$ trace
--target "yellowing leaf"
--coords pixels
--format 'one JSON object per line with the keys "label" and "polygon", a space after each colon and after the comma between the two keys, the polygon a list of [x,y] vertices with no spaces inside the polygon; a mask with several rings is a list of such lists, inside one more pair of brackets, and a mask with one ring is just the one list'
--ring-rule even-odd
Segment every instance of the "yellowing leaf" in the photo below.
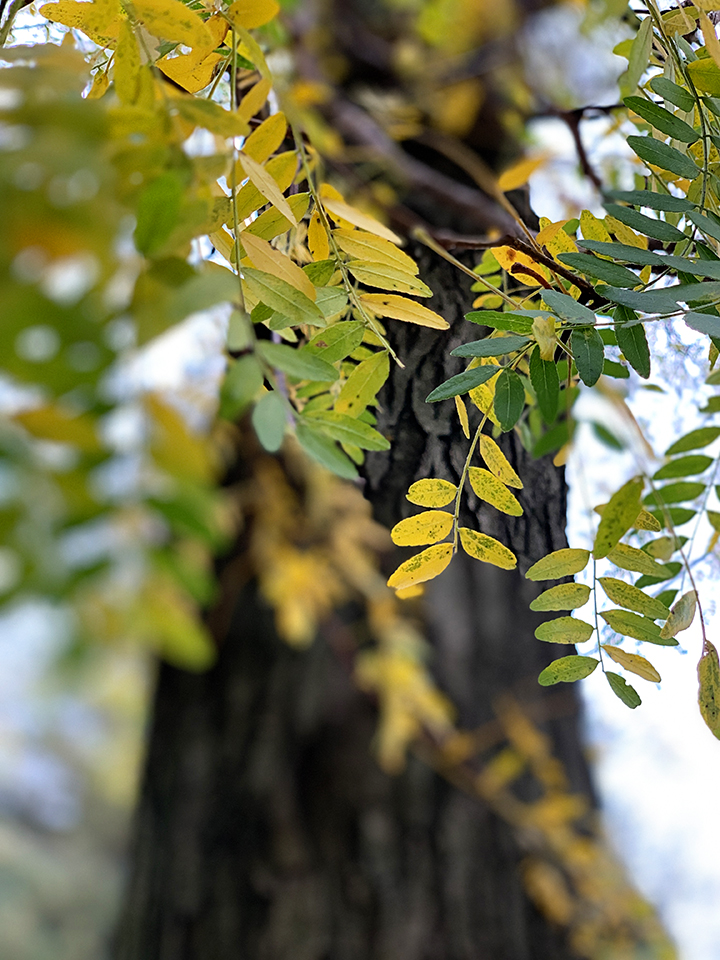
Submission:
{"label": "yellowing leaf", "polygon": [[452,543],[445,543],[431,546],[402,564],[398,568],[386,582],[389,587],[403,590],[409,587],[435,578],[446,569],[452,559],[453,547]]}
{"label": "yellowing leaf", "polygon": [[647,249],[648,245],[648,239],[638,234],[625,224],[608,214],[605,219],[606,226],[611,233],[615,235],[619,242],[641,249]]}
{"label": "yellowing leaf", "polygon": [[271,21],[277,14],[280,8],[276,0],[235,0],[227,10],[227,16],[234,25],[240,26],[247,30],[258,28]]}
{"label": "yellowing leaf", "polygon": [[526,574],[526,578],[534,581],[551,580],[576,574],[585,568],[590,558],[590,552],[584,549],[572,548],[563,548],[546,555],[529,568]]}
{"label": "yellowing leaf", "polygon": [[489,471],[482,468],[470,467],[468,471],[468,479],[473,490],[478,497],[492,505],[502,512],[514,516],[521,516],[523,512],[522,507],[517,499],[497,477]]}
{"label": "yellowing leaf", "polygon": [[[499,426],[499,422],[494,410],[495,388],[497,378],[494,378],[470,390],[468,394],[471,401],[493,424]],[[496,362],[495,358],[474,358],[469,365],[467,369],[473,369],[482,365],[494,365]]]}
{"label": "yellowing leaf", "polygon": [[58,3],[46,3],[37,11],[47,19],[84,32],[88,37],[101,46],[107,46],[118,38],[121,21],[121,8],[117,0],[96,0],[92,3],[63,0]]}
{"label": "yellowing leaf", "polygon": [[[292,224],[277,208],[273,207],[265,211],[245,228],[246,232],[266,240],[271,240],[291,229]],[[305,214],[309,205],[309,193],[300,193],[288,196],[288,204],[296,221],[299,222]]]}
{"label": "yellowing leaf", "polygon": [[405,273],[416,275],[419,269],[414,260],[397,247],[395,243],[361,230],[345,230],[339,229],[334,231],[334,237],[341,250],[358,259],[385,263]]}
{"label": "yellowing leaf", "polygon": [[570,616],[564,616],[548,621],[539,625],[534,632],[536,638],[545,642],[568,644],[576,644],[586,642],[592,635],[594,628],[591,624]]}
{"label": "yellowing leaf", "polygon": [[239,161],[250,181],[257,189],[293,226],[297,226],[297,221],[286,199],[283,195],[273,177],[258,162],[243,153],[239,153]]}
{"label": "yellowing leaf", "polygon": [[247,123],[259,112],[265,104],[272,87],[272,81],[267,77],[263,77],[257,82],[250,89],[243,97],[238,106],[238,113]]}
{"label": "yellowing leaf", "polygon": [[555,321],[554,317],[548,317],[538,316],[533,321],[532,328],[532,332],[538,344],[540,352],[541,359],[547,361],[553,361],[557,344],[557,338],[555,334]]}
{"label": "yellowing leaf", "polygon": [[580,217],[580,225],[583,238],[585,239],[604,242],[611,242],[611,237],[603,222],[600,220],[588,210],[583,210]]}
{"label": "yellowing leaf", "polygon": [[674,604],[667,620],[660,633],[661,639],[668,639],[674,637],[680,632],[688,628],[691,624],[695,615],[697,603],[697,595],[694,590],[690,590],[681,596],[678,601]]}
{"label": "yellowing leaf", "polygon": [[457,486],[447,480],[432,478],[415,481],[410,487],[406,496],[409,501],[417,505],[429,507],[441,507],[450,503],[457,495]]}
{"label": "yellowing leaf", "polygon": [[538,263],[526,254],[511,247],[504,246],[491,249],[493,254],[500,265],[507,272],[517,277],[523,285],[534,286],[541,286],[540,276],[545,281],[550,281],[550,275],[546,267]]}
{"label": "yellowing leaf", "polygon": [[46,405],[15,414],[12,418],[14,422],[18,423],[33,436],[39,439],[71,444],[86,452],[97,452],[103,448],[98,435],[96,421],[88,414],[74,414],[58,406]]}
{"label": "yellowing leaf", "polygon": [[643,479],[639,477],[627,482],[614,494],[604,508],[598,528],[593,547],[593,556],[597,559],[605,558],[612,549],[616,546],[620,539],[633,525],[641,509],[640,500],[644,485]]}
{"label": "yellowing leaf", "polygon": [[222,137],[232,137],[245,135],[248,131],[247,125],[237,114],[227,110],[216,102],[201,98],[181,96],[172,101],[172,108],[176,110],[182,118],[195,125],[203,128]]}
{"label": "yellowing leaf", "polygon": [[659,532],[662,528],[660,522],[650,513],[643,508],[638,515],[634,523],[635,528],[639,530],[645,530],[655,532]]}
{"label": "yellowing leaf", "polygon": [[399,546],[413,546],[436,543],[444,539],[451,531],[453,524],[453,515],[442,510],[431,510],[402,520],[391,529],[391,537],[394,543]]}
{"label": "yellowing leaf", "polygon": [[554,223],[542,217],[540,223],[542,228],[536,238],[536,242],[542,247],[546,248],[556,260],[561,253],[570,253],[577,252],[577,246],[575,242],[563,228],[568,222],[567,220],[559,221]]}
{"label": "yellowing leaf", "polygon": [[212,52],[208,54],[202,49],[199,56],[196,51],[171,57],[165,57],[156,62],[156,66],[170,79],[190,93],[196,93],[205,88],[214,78],[217,65],[225,59],[222,55]]}
{"label": "yellowing leaf", "polygon": [[490,471],[504,483],[509,486],[519,489],[523,489],[523,484],[519,477],[496,442],[489,436],[482,434],[480,438],[480,453]]}
{"label": "yellowing leaf", "polygon": [[400,296],[388,294],[376,294],[364,293],[359,298],[361,303],[378,315],[436,329],[449,329],[449,324],[440,315],[416,302]]}
{"label": "yellowing leaf", "polygon": [[87,94],[87,99],[98,99],[102,97],[109,87],[109,78],[107,73],[98,71],[94,75],[91,88]]}
{"label": "yellowing leaf", "polygon": [[460,527],[459,531],[461,544],[466,552],[474,558],[504,569],[514,569],[517,565],[517,559],[511,551],[496,539],[466,527]]}
{"label": "yellowing leaf", "polygon": [[329,258],[330,254],[329,242],[326,229],[323,225],[317,210],[314,210],[312,214],[308,228],[307,241],[309,249],[314,261],[318,262]]}
{"label": "yellowing leaf", "polygon": [[250,157],[258,163],[262,164],[279,148],[285,137],[287,130],[287,121],[283,112],[278,112],[265,119],[250,135],[243,144],[243,154]]}
{"label": "yellowing leaf", "polygon": [[427,297],[432,296],[432,291],[418,277],[401,271],[384,263],[369,261],[351,260],[348,264],[347,269],[357,280],[369,286]]}
{"label": "yellowing leaf", "polygon": [[326,322],[320,310],[308,296],[275,273],[257,270],[246,266],[241,266],[243,279],[254,296],[269,307],[288,319],[291,323],[312,325],[324,327]]}
{"label": "yellowing leaf", "polygon": [[[297,157],[294,151],[288,151],[270,158],[264,166],[265,171],[275,180],[280,191],[284,192],[294,180],[297,169]],[[252,183],[248,182],[238,190],[236,200],[239,221],[247,219],[251,214],[267,203],[266,199]],[[235,170],[235,183],[240,182],[245,176],[244,168],[237,162]],[[289,202],[292,208],[293,197],[289,197]]]}
{"label": "yellowing leaf", "polygon": [[609,599],[613,602],[621,606],[654,619],[667,619],[670,611],[661,601],[647,595],[640,589],[619,579],[608,577],[599,577],[599,581]]}
{"label": "yellowing leaf", "polygon": [[524,185],[535,170],[537,170],[547,159],[545,155],[537,157],[521,159],[505,170],[498,178],[498,186],[501,191],[506,192],[516,189]]}
{"label": "yellowing leaf", "polygon": [[616,545],[608,554],[607,559],[622,569],[665,579],[667,578],[667,572],[663,566],[656,562],[653,558],[643,551],[621,542]]}
{"label": "yellowing leaf", "polygon": [[114,67],[114,78],[115,92],[122,103],[131,104],[136,103],[138,91],[138,80],[141,67],[141,61],[134,30],[129,21],[125,20],[121,25],[115,54]]}
{"label": "yellowing leaf", "polygon": [[343,201],[328,197],[324,197],[323,202],[324,207],[336,221],[344,221],[370,233],[383,238],[395,244],[401,243],[401,239],[389,229],[369,215],[358,210]]}
{"label": "yellowing leaf", "polygon": [[591,592],[590,587],[584,584],[568,583],[560,584],[545,591],[530,603],[530,610],[544,612],[566,610],[572,610],[580,607],[587,603]]}
{"label": "yellowing leaf", "polygon": [[383,351],[375,354],[371,357],[361,362],[353,371],[343,386],[334,407],[337,412],[344,413],[357,418],[370,403],[374,402],[377,394],[389,375],[389,358],[387,352]]}
{"label": "yellowing leaf", "polygon": [[464,402],[460,396],[456,395],[454,399],[455,399],[456,408],[462,429],[464,434],[467,439],[470,439],[470,432],[468,415],[466,407]]}
{"label": "yellowing leaf", "polygon": [[260,270],[273,275],[283,280],[300,291],[312,301],[316,301],[316,289],[308,277],[299,266],[292,261],[287,255],[271,247],[268,242],[244,231],[240,236],[240,241],[255,267]]}
{"label": "yellowing leaf", "polygon": [[707,51],[717,66],[720,67],[720,42],[717,36],[715,27],[705,12],[701,8],[698,12],[700,24]]}
{"label": "yellowing leaf", "polygon": [[138,19],[152,35],[184,44],[191,47],[211,48],[213,43],[212,35],[199,15],[179,0],[133,0],[133,10]]}
{"label": "yellowing leaf", "polygon": [[639,655],[627,652],[621,648],[612,645],[602,644],[602,648],[610,657],[614,661],[619,664],[627,670],[651,682],[661,682],[661,676],[651,663],[645,658]]}
{"label": "yellowing leaf", "polygon": [[720,667],[717,650],[711,642],[705,641],[701,658],[698,664],[699,692],[699,705],[701,714],[706,724],[716,738],[720,739]]}

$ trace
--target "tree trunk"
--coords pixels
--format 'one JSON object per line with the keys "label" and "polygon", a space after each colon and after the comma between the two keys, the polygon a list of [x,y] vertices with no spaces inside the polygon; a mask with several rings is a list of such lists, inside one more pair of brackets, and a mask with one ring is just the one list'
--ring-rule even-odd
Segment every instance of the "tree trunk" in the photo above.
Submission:
{"label": "tree trunk", "polygon": [[[233,601],[234,613],[227,633],[217,637],[220,653],[217,665],[205,675],[190,675],[164,665],[160,668],[143,789],[138,810],[131,879],[115,950],[117,960],[472,960],[563,960],[574,956],[561,935],[533,906],[523,889],[518,864],[524,853],[511,829],[481,803],[459,792],[412,756],[403,774],[387,777],[373,760],[374,706],[353,685],[348,665],[321,636],[308,652],[296,652],[276,637],[272,613],[248,584]],[[460,726],[473,728],[493,719],[493,702],[504,690],[537,702],[549,694],[536,683],[537,672],[558,653],[532,637],[537,618],[527,610],[535,588],[522,578],[460,555],[427,591],[426,624],[436,678],[458,708]],[[407,367],[394,369],[384,394],[379,428],[393,437],[393,452],[368,458],[366,491],[380,520],[390,525],[410,510],[404,495],[412,480],[425,476],[458,478],[467,448],[451,403],[424,404],[428,391],[458,369],[448,350],[479,332],[461,318],[469,301],[466,287],[447,263],[423,258],[423,275],[439,294],[432,305],[453,323],[447,336],[394,323],[395,344]],[[506,449],[525,481],[523,518],[507,518],[472,501],[468,521],[512,547],[524,568],[542,554],[564,545],[565,491],[563,475],[548,460],[532,461],[511,436]],[[578,735],[577,704],[571,691],[564,695],[565,716],[544,724],[576,790],[590,790]],[[325,633],[343,629],[330,623]]]}

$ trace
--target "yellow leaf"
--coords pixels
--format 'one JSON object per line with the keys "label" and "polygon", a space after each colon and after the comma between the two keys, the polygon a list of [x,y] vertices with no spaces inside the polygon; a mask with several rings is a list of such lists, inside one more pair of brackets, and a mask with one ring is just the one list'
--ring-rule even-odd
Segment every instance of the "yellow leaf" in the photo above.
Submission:
{"label": "yellow leaf", "polygon": [[718,40],[715,27],[703,10],[698,10],[700,24],[705,42],[706,49],[717,66],[720,66],[720,41]]}
{"label": "yellow leaf", "polygon": [[384,263],[369,261],[351,260],[348,264],[347,269],[357,280],[369,286],[406,293],[418,296],[431,297],[433,292],[416,276],[401,271]]}
{"label": "yellow leaf", "polygon": [[233,24],[242,27],[247,30],[258,28],[269,22],[276,16],[280,9],[279,4],[274,0],[235,0],[227,10],[227,15]]}
{"label": "yellow leaf", "polygon": [[265,120],[252,132],[243,145],[243,153],[259,163],[263,163],[277,150],[284,140],[287,130],[287,121],[282,111],[272,115]]}
{"label": "yellow leaf", "polygon": [[45,3],[38,12],[47,19],[84,32],[88,37],[101,46],[111,45],[118,37],[121,21],[121,5],[115,0],[96,0],[92,3],[63,0],[58,3]]}
{"label": "yellow leaf", "polygon": [[550,274],[546,267],[538,263],[526,254],[511,247],[503,246],[501,247],[493,248],[492,252],[499,264],[505,271],[518,278],[523,285],[534,286],[541,286],[540,276],[546,281],[550,281]]}
{"label": "yellow leaf", "polygon": [[258,269],[278,277],[306,295],[310,300],[315,301],[317,296],[315,287],[303,270],[285,254],[271,247],[268,242],[244,231],[240,236],[240,241],[254,266]]}
{"label": "yellow leaf", "polygon": [[625,224],[608,214],[604,220],[608,229],[620,242],[641,249],[647,249],[648,245],[648,239],[638,234]]}
{"label": "yellow leaf", "polygon": [[[277,208],[271,207],[265,211],[245,228],[245,232],[255,235],[269,241],[291,229],[293,225]],[[308,193],[292,194],[288,199],[288,204],[296,222],[300,221],[307,211],[310,198]]]}
{"label": "yellow leaf", "polygon": [[499,479],[489,471],[482,468],[470,467],[468,471],[468,479],[473,490],[480,499],[489,503],[500,511],[513,516],[520,516],[524,513],[522,507],[516,498]]}
{"label": "yellow leaf", "polygon": [[430,478],[417,481],[411,485],[406,496],[409,501],[417,505],[429,507],[441,507],[450,503],[457,494],[457,488],[455,484],[442,479]]}
{"label": "yellow leaf", "polygon": [[543,154],[542,156],[531,158],[524,158],[516,162],[502,173],[498,179],[498,186],[501,191],[506,192],[519,188],[527,182],[532,173],[540,167],[546,161],[547,157]]}
{"label": "yellow leaf", "polygon": [[286,199],[283,195],[273,177],[258,163],[244,153],[240,153],[239,160],[249,180],[257,189],[293,226],[297,226],[297,221]]}
{"label": "yellow leaf", "polygon": [[[270,158],[264,166],[265,171],[275,180],[281,193],[287,190],[293,181],[297,170],[297,156],[294,151],[288,151],[279,155]],[[241,222],[267,203],[266,199],[252,183],[248,182],[237,192],[236,199],[238,218]],[[236,183],[245,178],[245,171],[238,162],[235,172]]]}
{"label": "yellow leaf", "polygon": [[509,486],[519,489],[523,489],[523,484],[498,445],[491,437],[484,434],[480,436],[480,452],[490,471],[504,483]]}
{"label": "yellow leaf", "polygon": [[403,589],[435,578],[446,569],[452,559],[453,547],[452,543],[442,543],[431,546],[402,564],[397,569],[386,582],[389,587],[397,589]]}
{"label": "yellow leaf", "polygon": [[417,275],[419,269],[415,261],[401,250],[392,242],[362,230],[345,230],[339,229],[334,231],[334,237],[341,250],[358,259],[385,263],[403,272]]}
{"label": "yellow leaf", "polygon": [[361,362],[353,371],[343,386],[334,407],[335,411],[354,417],[359,417],[366,407],[375,400],[377,393],[385,382],[389,374],[389,360],[387,352],[383,351],[375,354],[371,357]]}
{"label": "yellow leaf", "polygon": [[466,407],[464,402],[460,396],[456,395],[455,400],[456,408],[463,432],[466,438],[470,439],[469,421]]}
{"label": "yellow leaf", "polygon": [[667,639],[675,637],[678,633],[685,630],[691,625],[695,615],[697,604],[697,595],[694,590],[690,590],[681,596],[673,606],[669,617],[660,632],[661,639]]}
{"label": "yellow leaf", "polygon": [[611,237],[603,222],[587,210],[583,210],[580,217],[580,225],[583,238],[596,241],[607,242],[611,242]]}
{"label": "yellow leaf", "polygon": [[401,244],[401,239],[389,229],[369,215],[358,210],[343,201],[326,197],[323,202],[326,209],[336,221],[345,221],[359,228],[396,244]]}
{"label": "yellow leaf", "polygon": [[131,104],[136,103],[138,92],[138,80],[141,67],[141,61],[134,30],[129,21],[125,20],[121,25],[115,56],[114,67],[114,78],[115,92],[122,103]]}
{"label": "yellow leaf", "polygon": [[48,405],[17,413],[12,417],[13,421],[20,424],[30,434],[39,439],[71,444],[86,452],[96,452],[102,449],[102,444],[98,435],[96,421],[88,414],[75,414],[58,406]]}
{"label": "yellow leaf", "polygon": [[621,648],[611,645],[601,644],[602,648],[610,657],[614,661],[619,664],[627,670],[651,682],[661,682],[661,676],[651,663],[645,658],[639,655],[627,652]]}
{"label": "yellow leaf", "polygon": [[307,244],[314,261],[319,261],[328,259],[330,255],[329,242],[326,229],[323,225],[316,208],[312,214],[308,228]]}
{"label": "yellow leaf", "polygon": [[589,560],[590,554],[588,550],[576,548],[562,548],[543,557],[530,567],[525,574],[526,578],[534,581],[553,580],[566,576],[574,575],[584,569]]}
{"label": "yellow leaf", "polygon": [[194,51],[190,54],[181,54],[170,58],[166,57],[157,61],[156,66],[171,80],[190,93],[196,93],[205,88],[214,78],[217,65],[225,59],[221,54],[211,53],[206,55],[204,51],[200,57]]}
{"label": "yellow leaf", "polygon": [[223,108],[220,104],[206,99],[182,95],[172,101],[172,105],[183,119],[196,126],[202,127],[223,137],[241,136],[247,134],[247,125],[237,114]]}
{"label": "yellow leaf", "polygon": [[642,509],[635,521],[634,525],[636,529],[658,532],[662,529],[660,522],[650,513],[644,509]]}
{"label": "yellow leaf", "polygon": [[517,565],[517,557],[506,547],[494,538],[465,527],[460,527],[459,531],[461,543],[466,552],[475,559],[490,563],[503,569],[514,569]]}
{"label": "yellow leaf", "polygon": [[553,361],[557,344],[557,339],[555,333],[555,318],[539,316],[533,320],[532,331],[539,347],[541,359],[548,361]]}
{"label": "yellow leaf", "polygon": [[444,539],[452,531],[453,521],[453,515],[442,510],[431,510],[402,520],[391,529],[391,537],[394,543],[399,546],[413,546],[436,543]]}
{"label": "yellow leaf", "polygon": [[545,612],[567,610],[573,610],[583,606],[588,600],[591,592],[590,587],[584,584],[572,583],[560,584],[545,591],[530,603],[530,610]]}
{"label": "yellow leaf", "polygon": [[168,40],[176,41],[191,47],[211,48],[213,41],[212,34],[198,14],[179,0],[133,0],[132,7],[138,19],[152,35]]}
{"label": "yellow leaf", "polygon": [[436,329],[446,329],[450,326],[440,315],[416,302],[397,295],[383,294],[362,294],[359,299],[362,304],[378,315]]}
{"label": "yellow leaf", "polygon": [[[469,396],[474,405],[495,425],[499,426],[499,422],[494,411],[494,405],[496,378],[494,378],[469,391]],[[495,364],[495,358],[474,358],[469,365],[467,369],[473,369],[482,365],[491,364]]]}
{"label": "yellow leaf", "polygon": [[403,600],[412,599],[423,595],[425,591],[423,584],[414,584],[412,586],[396,590],[396,598]]}
{"label": "yellow leaf", "polygon": [[109,78],[106,72],[96,72],[93,78],[92,86],[86,96],[89,99],[100,99],[105,93],[109,86]]}
{"label": "yellow leaf", "polygon": [[206,482],[213,477],[215,466],[214,458],[209,441],[205,437],[191,431],[181,414],[156,394],[149,394],[143,399],[150,420],[151,438],[150,448],[155,462],[174,477],[186,477],[194,481]]}
{"label": "yellow leaf", "polygon": [[575,242],[564,229],[567,220],[560,221],[553,223],[549,221],[545,222],[545,218],[540,220],[542,228],[536,238],[537,243],[542,247],[546,248],[552,256],[556,259],[563,253],[568,253],[577,252],[577,246]]}
{"label": "yellow leaf", "polygon": [[272,81],[267,77],[263,77],[244,95],[238,107],[238,114],[247,122],[259,112],[266,102],[272,86]]}

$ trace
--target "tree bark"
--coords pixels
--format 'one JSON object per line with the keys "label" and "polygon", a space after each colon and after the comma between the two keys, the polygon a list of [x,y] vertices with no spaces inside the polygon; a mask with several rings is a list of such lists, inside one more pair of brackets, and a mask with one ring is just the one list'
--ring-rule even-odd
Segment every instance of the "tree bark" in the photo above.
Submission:
{"label": "tree bark", "polygon": [[[218,638],[220,660],[206,675],[190,675],[165,665],[160,668],[126,902],[116,941],[115,960],[456,960],[569,960],[574,956],[560,932],[538,913],[523,889],[518,864],[524,853],[511,829],[481,803],[459,792],[413,757],[399,777],[384,775],[373,758],[374,706],[353,686],[348,665],[321,636],[308,652],[293,651],[276,636],[272,614],[249,583],[234,599],[230,629]],[[517,573],[506,573],[460,554],[426,592],[426,627],[437,681],[458,707],[460,727],[473,728],[493,719],[493,701],[506,690],[542,706],[550,695],[536,684],[537,672],[559,653],[533,638],[537,618],[527,608],[536,588]],[[439,294],[431,305],[453,323],[446,335],[394,323],[394,344],[407,366],[394,369],[382,397],[379,428],[392,436],[392,452],[368,457],[365,488],[379,520],[389,525],[411,510],[404,496],[410,482],[425,475],[458,478],[467,448],[452,403],[425,404],[427,392],[458,369],[448,351],[459,341],[476,338],[479,330],[462,319],[468,303],[467,287],[447,263],[423,256],[423,275]],[[505,446],[524,481],[524,517],[510,518],[470,500],[467,522],[500,539],[518,554],[521,568],[564,544],[565,492],[563,473],[546,460],[532,461],[512,435]],[[571,690],[564,695],[564,716],[544,723],[576,791],[591,791],[578,733],[577,703]],[[331,635],[343,626],[330,622],[324,632]]]}

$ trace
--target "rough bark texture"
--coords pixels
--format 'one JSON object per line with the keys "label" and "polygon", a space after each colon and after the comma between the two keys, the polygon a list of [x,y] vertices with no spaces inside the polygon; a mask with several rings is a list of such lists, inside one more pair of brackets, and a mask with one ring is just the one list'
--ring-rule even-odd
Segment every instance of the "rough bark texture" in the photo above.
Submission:
{"label": "rough bark texture", "polygon": [[[371,742],[376,721],[372,705],[353,688],[348,670],[321,638],[306,654],[293,651],[276,637],[271,614],[249,586],[240,595],[216,667],[203,676],[188,675],[164,665],[160,671],[128,893],[115,951],[116,960],[560,960],[572,958],[560,935],[538,914],[523,892],[517,865],[522,854],[510,829],[479,803],[459,793],[414,759],[399,777],[384,776],[373,759]],[[535,588],[521,578],[459,555],[427,592],[427,629],[439,682],[458,706],[460,724],[471,727],[491,719],[493,698],[509,688],[525,700],[548,696],[536,684],[537,672],[557,653],[532,637],[536,619],[526,608]],[[447,355],[451,344],[479,333],[461,318],[468,302],[464,282],[443,262],[426,261],[423,274],[440,294],[433,306],[454,322],[447,336],[396,323],[396,345],[407,367],[395,370],[384,396],[381,427],[393,435],[393,454],[372,456],[367,467],[367,492],[380,519],[390,524],[410,508],[403,496],[411,480],[428,475],[458,477],[465,449],[452,404],[425,405],[427,391],[457,369]],[[522,566],[564,543],[565,488],[562,474],[546,461],[532,462],[512,439],[508,449],[525,481],[525,517],[501,519],[484,507],[469,522],[507,542],[520,556]],[[563,719],[546,723],[576,789],[589,789],[579,741],[575,702],[569,694]]]}

